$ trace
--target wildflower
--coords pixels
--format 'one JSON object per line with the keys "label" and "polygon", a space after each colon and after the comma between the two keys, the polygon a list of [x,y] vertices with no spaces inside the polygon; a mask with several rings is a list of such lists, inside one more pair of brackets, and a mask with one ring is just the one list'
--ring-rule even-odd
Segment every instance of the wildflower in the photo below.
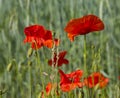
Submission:
{"label": "wildflower", "polygon": [[48,62],[48,63],[51,67],[52,65],[52,63],[55,67],[57,63],[58,68],[60,66],[62,66],[62,64],[68,64],[70,62],[68,60],[64,58],[67,52],[68,51],[63,51],[59,53],[57,58],[57,54],[55,52],[53,62],[51,58]]}
{"label": "wildflower", "polygon": [[70,20],[64,30],[68,33],[68,36],[71,41],[74,41],[74,37],[79,35],[83,35],[87,34],[91,32],[103,30],[104,29],[104,25],[102,21],[103,20],[98,19],[100,18],[94,15],[87,15],[85,16],[84,16],[81,18],[74,19]]}
{"label": "wildflower", "polygon": [[[45,46],[49,48],[52,48],[54,40],[52,38],[52,32],[50,30],[46,30],[42,25],[33,25],[28,27],[27,26],[24,30],[24,34],[25,32],[26,38],[24,39],[24,43],[31,43],[31,47],[34,49],[38,49],[42,47],[43,46]],[[55,40],[56,45],[58,45],[58,42],[57,44],[58,40]]]}
{"label": "wildflower", "polygon": [[47,95],[49,95],[52,88],[52,83],[49,82],[46,87],[46,91]]}
{"label": "wildflower", "polygon": [[[56,90],[57,86],[57,84],[55,82],[54,84],[50,82],[46,85],[45,92],[46,90],[46,96],[49,96],[52,91],[55,91],[55,92],[59,97],[59,94],[57,90]],[[44,92],[42,90],[41,97],[44,98],[45,98]]]}
{"label": "wildflower", "polygon": [[84,80],[86,86],[90,87],[88,88],[96,87],[94,86],[99,85],[100,88],[102,88],[106,86],[108,84],[109,80],[109,79],[105,77],[99,72],[94,72],[96,73],[93,73]]}
{"label": "wildflower", "polygon": [[71,74],[66,74],[61,70],[59,70],[60,76],[60,87],[63,92],[67,92],[73,90],[77,87],[83,87],[84,85],[85,84],[80,81],[80,80],[83,74],[83,71],[81,70],[77,70],[73,72],[69,73]]}

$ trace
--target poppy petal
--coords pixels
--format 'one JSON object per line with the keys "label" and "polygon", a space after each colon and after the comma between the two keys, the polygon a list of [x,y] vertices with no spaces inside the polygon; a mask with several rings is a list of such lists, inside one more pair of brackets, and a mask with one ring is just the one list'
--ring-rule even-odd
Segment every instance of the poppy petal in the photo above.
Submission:
{"label": "poppy petal", "polygon": [[77,70],[73,72],[69,73],[71,74],[66,74],[61,70],[59,70],[60,76],[60,87],[62,91],[67,92],[72,90],[76,88],[76,87],[80,87],[80,88],[84,86],[85,85],[84,82],[80,82],[80,79],[82,76],[83,71],[81,70]]}
{"label": "poppy petal", "polygon": [[53,44],[53,40],[48,40],[44,41],[43,45],[44,43],[44,47],[45,46],[49,48],[52,48]]}
{"label": "poppy petal", "polygon": [[87,34],[91,32],[103,30],[104,28],[104,24],[100,18],[94,15],[85,15],[87,16],[83,16],[82,18],[73,19],[69,21],[64,30],[68,33],[68,36],[71,41],[74,41],[74,37],[79,35],[83,35]]}
{"label": "poppy petal", "polygon": [[66,76],[63,71],[59,69],[60,77],[61,78],[60,85],[62,85],[62,83],[70,83],[70,81]]}
{"label": "poppy petal", "polygon": [[63,92],[68,92],[75,89],[77,86],[77,84],[73,84],[75,83],[71,84],[73,83],[69,84],[64,84],[60,86],[60,87]]}
{"label": "poppy petal", "polygon": [[34,42],[32,41],[36,39],[35,38],[30,36],[28,36],[24,39],[24,43],[30,42],[28,43]]}
{"label": "poppy petal", "polygon": [[50,30],[46,30],[42,25],[36,25],[38,24],[30,26],[29,26],[24,29],[24,34],[25,32],[26,38],[24,39],[24,43],[29,42],[27,43],[31,43],[31,47],[34,49],[38,49],[42,47],[43,46],[45,46],[49,48],[52,48],[53,44],[54,40],[53,42],[52,36],[52,32]]}
{"label": "poppy petal", "polygon": [[52,32],[50,30],[46,30],[46,34],[44,36],[44,40],[52,40]]}
{"label": "poppy petal", "polygon": [[36,25],[38,24],[34,25],[33,25],[25,28],[24,31],[25,35],[28,36],[34,36],[39,37],[37,36],[42,37],[45,35],[46,31],[44,27],[40,25]]}
{"label": "poppy petal", "polygon": [[47,95],[49,95],[51,91],[52,87],[52,83],[49,82],[46,87],[46,91]]}
{"label": "poppy petal", "polygon": [[108,78],[105,78],[104,81],[103,80],[100,84],[100,88],[102,88],[106,86],[108,84],[109,80]]}
{"label": "poppy petal", "polygon": [[60,40],[55,38],[54,41],[55,45],[58,46],[59,46],[60,42]]}
{"label": "poppy petal", "polygon": [[109,79],[105,77],[99,72],[94,72],[96,73],[92,73],[89,77],[84,80],[86,86],[88,86],[90,88],[95,87],[93,86],[99,85],[101,88],[106,86],[108,84],[109,80]]}
{"label": "poppy petal", "polygon": [[68,51],[63,51],[61,52],[60,52],[59,56],[60,58],[64,58],[67,52]]}
{"label": "poppy petal", "polygon": [[64,59],[65,55],[66,55],[67,51],[61,51],[63,52],[59,52],[58,57],[56,53],[54,55],[54,59],[52,62],[52,59],[48,60],[48,63],[51,67],[52,63],[53,62],[55,67],[56,64],[58,67],[63,65],[61,64],[68,64],[70,62],[66,59]]}

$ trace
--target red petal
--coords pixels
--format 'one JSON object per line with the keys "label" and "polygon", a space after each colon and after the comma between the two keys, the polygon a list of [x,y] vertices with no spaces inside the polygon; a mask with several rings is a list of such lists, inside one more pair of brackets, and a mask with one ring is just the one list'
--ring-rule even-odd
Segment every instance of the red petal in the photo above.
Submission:
{"label": "red petal", "polygon": [[100,87],[102,88],[106,86],[108,84],[109,80],[110,79],[106,78],[101,82],[100,83]]}
{"label": "red petal", "polygon": [[69,38],[72,43],[74,40],[75,35],[70,33],[68,33],[68,38]]}
{"label": "red petal", "polygon": [[26,36],[25,40],[24,38],[24,43],[28,42],[31,43],[35,40],[35,38],[30,36]]}
{"label": "red petal", "polygon": [[81,25],[82,23],[81,22],[81,18],[77,18],[79,19],[74,19],[70,20],[64,30],[68,33],[75,34],[76,34],[81,31],[78,30],[82,29]]}
{"label": "red petal", "polygon": [[37,43],[33,42],[31,45],[32,48],[34,49],[38,49],[42,47],[44,45],[41,43]]}
{"label": "red petal", "polygon": [[70,84],[62,84],[60,87],[63,92],[68,92],[75,89],[77,86],[77,84],[72,83]]}
{"label": "red petal", "polygon": [[49,95],[51,91],[52,87],[52,83],[49,82],[46,87],[46,91],[47,95]]}
{"label": "red petal", "polygon": [[52,64],[52,60],[48,60],[48,63],[51,67]]}
{"label": "red petal", "polygon": [[49,30],[47,30],[45,35],[44,36],[44,40],[52,40],[52,32]]}
{"label": "red petal", "polygon": [[43,37],[45,35],[46,31],[44,27],[40,25],[31,25],[33,26],[26,27],[24,30],[24,32],[26,36],[30,36]]}
{"label": "red petal", "polygon": [[86,15],[88,16],[84,16],[82,19],[82,21],[83,21],[85,25],[86,23],[89,27],[88,28],[90,27],[89,32],[95,31],[99,31],[104,29],[104,23],[99,19],[100,18],[94,15]]}
{"label": "red petal", "polygon": [[63,51],[59,53],[59,58],[64,58],[67,52],[68,51]]}
{"label": "red petal", "polygon": [[44,46],[45,46],[49,48],[52,48],[53,44],[53,41],[51,40],[46,40],[45,42],[44,40],[44,44],[43,42]]}
{"label": "red petal", "polygon": [[75,82],[80,82],[80,80],[81,76],[82,78],[83,72],[82,70],[76,70],[76,71],[69,73],[71,74],[66,74],[67,77],[72,79],[73,81],[73,82],[77,83]]}
{"label": "red petal", "polygon": [[60,42],[60,40],[58,39],[54,39],[54,42],[56,46],[59,46]]}
{"label": "red petal", "polygon": [[93,73],[87,78],[86,78],[84,82],[85,82],[86,86],[90,87],[91,88],[97,85],[98,84],[99,84],[101,88],[106,86],[108,84],[109,80],[109,79],[104,77],[101,73],[97,72],[94,73]]}
{"label": "red petal", "polygon": [[[54,67],[56,64],[57,62],[57,66],[62,66],[62,64],[68,64],[70,62],[66,59],[64,59],[65,56],[67,52],[65,51],[63,51],[59,53],[58,56],[58,61],[57,58],[57,54],[55,52],[54,57]],[[52,60],[51,58],[48,62],[49,65],[52,65]]]}
{"label": "red petal", "polygon": [[68,33],[68,37],[69,37],[71,41],[73,41],[75,36],[80,35],[84,35],[91,32],[95,31],[99,31],[104,29],[104,25],[103,22],[99,19],[100,18],[94,15],[87,15],[85,16],[84,16],[81,18],[74,19],[68,22],[68,23],[64,30]]}
{"label": "red petal", "polygon": [[61,86],[64,82],[64,84],[67,83],[71,83],[71,82],[66,76],[63,71],[59,69],[60,77],[61,78],[60,80],[60,84]]}

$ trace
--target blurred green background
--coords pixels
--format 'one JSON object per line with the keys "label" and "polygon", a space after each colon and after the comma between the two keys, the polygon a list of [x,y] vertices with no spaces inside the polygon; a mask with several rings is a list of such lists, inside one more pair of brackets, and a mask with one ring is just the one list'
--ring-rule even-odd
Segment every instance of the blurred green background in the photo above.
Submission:
{"label": "blurred green background", "polygon": [[[74,42],[71,43],[67,37],[66,33],[64,32],[64,28],[69,20],[73,18],[77,18],[89,14],[94,14],[100,17],[103,21],[105,25],[105,29],[102,31],[94,33],[87,34],[87,64],[92,70],[90,71],[97,70],[95,67],[92,69],[91,65],[99,66],[101,72],[105,75],[111,79],[108,89],[109,94],[110,92],[109,98],[115,98],[112,90],[115,89],[115,85],[118,81],[118,77],[120,74],[120,5],[119,7],[120,1],[118,0],[0,0],[0,92],[5,93],[1,96],[4,98],[31,98],[28,96],[29,92],[29,85],[31,82],[32,89],[32,98],[36,98],[41,90],[40,83],[41,80],[39,71],[41,67],[34,63],[35,59],[31,57],[30,60],[32,64],[32,70],[31,75],[29,78],[29,70],[27,62],[30,61],[27,57],[27,52],[30,46],[30,45],[22,43],[25,37],[24,32],[24,27],[34,24],[40,24],[45,26],[45,28],[55,31],[55,35],[61,39],[61,42],[59,47],[59,51],[65,50],[68,52],[66,57],[69,61],[69,65],[65,65],[60,68],[67,72],[66,73],[74,70],[78,68],[83,69],[83,43],[84,37],[80,36],[76,37]],[[41,66],[43,66],[43,70],[49,74],[48,76],[43,76],[43,80],[46,78],[45,83],[49,82],[50,68],[47,63],[47,60],[51,58],[51,50],[44,47],[39,50]],[[30,77],[31,77],[31,81],[29,81]]]}

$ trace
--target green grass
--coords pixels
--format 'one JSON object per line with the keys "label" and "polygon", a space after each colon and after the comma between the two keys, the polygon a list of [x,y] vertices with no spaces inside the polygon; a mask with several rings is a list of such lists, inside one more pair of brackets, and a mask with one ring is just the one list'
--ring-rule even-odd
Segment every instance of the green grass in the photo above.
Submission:
{"label": "green grass", "polygon": [[[52,54],[51,50],[44,47],[38,51],[40,57],[39,61],[36,56],[36,52],[34,50],[31,57],[27,58],[27,52],[30,47],[30,45],[22,43],[25,37],[24,32],[24,27],[34,24],[42,24],[48,29],[55,31],[55,36],[57,37],[59,36],[61,40],[61,44],[58,48],[60,52],[60,50],[64,50],[68,51],[66,58],[70,61],[69,65],[63,65],[61,68],[67,73],[79,68],[80,69],[84,69],[84,59],[83,55],[84,49],[84,37],[80,36],[76,37],[74,42],[71,43],[67,37],[66,33],[64,32],[64,28],[66,24],[70,19],[74,18],[81,17],[87,14],[94,14],[98,16],[103,20],[105,24],[105,28],[103,31],[96,33],[91,33],[86,36],[87,40],[86,39],[87,47],[87,65],[91,72],[98,70],[95,66],[98,66],[100,70],[106,77],[110,78],[110,81],[106,88],[97,92],[102,96],[96,98],[120,98],[120,93],[119,95],[120,87],[120,80],[118,80],[118,76],[120,76],[120,38],[119,40],[120,34],[120,5],[119,7],[120,1],[118,0],[0,0],[0,93],[6,92],[3,94],[1,94],[1,98],[37,98],[40,92],[43,88],[42,85],[46,85],[50,80],[50,77],[52,69],[47,63],[47,60],[51,58],[51,54]],[[81,93],[78,89],[69,93],[63,93],[60,98],[78,98],[75,92],[79,92],[79,96]],[[42,75],[41,77],[41,67],[44,72],[48,73],[48,76]],[[91,98],[87,96],[87,90],[83,90],[86,92],[84,98]],[[53,95],[49,98],[55,98]],[[83,97],[78,97],[81,98]]]}

